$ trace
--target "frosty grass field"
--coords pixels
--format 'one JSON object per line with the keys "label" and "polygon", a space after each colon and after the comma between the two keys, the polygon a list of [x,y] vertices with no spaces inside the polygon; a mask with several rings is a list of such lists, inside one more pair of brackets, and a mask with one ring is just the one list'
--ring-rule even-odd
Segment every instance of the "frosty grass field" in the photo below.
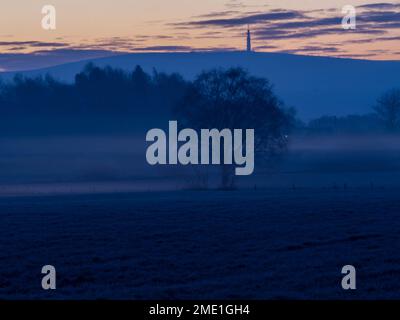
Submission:
{"label": "frosty grass field", "polygon": [[[343,189],[323,188],[269,189],[226,191],[192,191],[19,197],[0,197],[0,299],[62,298],[75,299],[254,299],[353,299],[400,298],[399,211],[400,207],[399,190],[395,188],[353,188]],[[57,268],[57,290],[49,292],[41,290],[41,266],[51,264]],[[357,290],[345,291],[341,289],[341,267],[347,264],[353,264],[357,270]]]}

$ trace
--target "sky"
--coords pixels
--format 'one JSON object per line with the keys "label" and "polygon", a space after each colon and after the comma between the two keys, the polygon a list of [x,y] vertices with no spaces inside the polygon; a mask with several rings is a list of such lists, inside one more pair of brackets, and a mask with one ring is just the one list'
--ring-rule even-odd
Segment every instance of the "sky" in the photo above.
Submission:
{"label": "sky", "polygon": [[[78,60],[85,56],[104,56],[117,52],[158,52],[181,51],[223,50],[244,50],[246,44],[245,37],[247,25],[251,28],[253,50],[261,52],[281,52],[299,54],[375,60],[400,60],[400,0],[387,2],[355,0],[198,0],[11,0],[0,0],[0,71],[17,69],[22,66],[12,63],[28,56],[46,57],[50,60],[65,59]],[[56,12],[56,30],[43,30],[41,23],[43,16],[41,12],[43,5],[54,5]],[[355,30],[344,30],[341,25],[343,16],[342,9],[346,4],[356,7],[357,23]]]}

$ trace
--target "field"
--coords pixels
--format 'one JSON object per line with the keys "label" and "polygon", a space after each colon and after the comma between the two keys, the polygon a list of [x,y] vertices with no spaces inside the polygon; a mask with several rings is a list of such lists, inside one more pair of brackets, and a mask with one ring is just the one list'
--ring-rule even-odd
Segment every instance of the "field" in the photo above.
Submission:
{"label": "field", "polygon": [[[71,299],[336,299],[355,299],[400,298],[399,212],[400,208],[399,189],[379,187],[349,188],[282,188],[229,191],[196,191],[109,193],[102,194],[13,197],[0,197],[0,299],[30,299],[34,298]],[[49,292],[41,290],[41,266],[53,264],[57,270],[57,290]],[[349,263],[357,268],[357,291],[345,291],[341,289],[341,267]]]}

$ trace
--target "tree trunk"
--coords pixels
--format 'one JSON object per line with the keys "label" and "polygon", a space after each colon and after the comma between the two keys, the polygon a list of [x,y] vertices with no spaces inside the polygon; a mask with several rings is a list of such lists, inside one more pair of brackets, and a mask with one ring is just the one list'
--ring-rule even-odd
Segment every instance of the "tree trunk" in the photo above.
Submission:
{"label": "tree trunk", "polygon": [[228,165],[222,164],[221,167],[221,188],[224,189],[234,189],[234,181],[235,183],[234,166],[232,165]]}

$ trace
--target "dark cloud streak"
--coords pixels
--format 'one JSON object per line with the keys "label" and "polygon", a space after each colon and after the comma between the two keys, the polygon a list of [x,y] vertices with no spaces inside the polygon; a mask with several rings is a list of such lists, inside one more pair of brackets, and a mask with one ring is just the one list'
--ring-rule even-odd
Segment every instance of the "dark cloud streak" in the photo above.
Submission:
{"label": "dark cloud streak", "polygon": [[279,21],[280,20],[295,19],[306,18],[301,12],[293,11],[283,11],[276,11],[265,13],[261,13],[238,17],[219,19],[211,19],[195,21],[176,23],[170,24],[174,26],[187,27],[205,26],[208,27],[212,26],[229,27],[237,26],[238,25],[255,24],[263,22]]}
{"label": "dark cloud streak", "polygon": [[54,42],[50,42],[30,41],[1,41],[0,44],[0,46],[21,46],[40,47],[66,47],[70,45],[68,43]]}
{"label": "dark cloud streak", "polygon": [[277,9],[266,12],[249,13],[239,16],[232,16],[228,10],[224,18],[212,19],[207,19],[183,22],[172,24],[177,28],[188,28],[186,29],[221,27],[227,28],[231,32],[238,27],[243,27],[248,24],[252,25],[253,32],[257,40],[279,39],[299,39],[312,38],[320,36],[338,34],[342,35],[347,34],[360,35],[382,35],[386,33],[390,30],[395,30],[400,29],[400,4],[382,3],[378,3],[359,6],[357,17],[357,28],[354,30],[346,30],[346,34],[342,28],[341,23],[343,17],[340,11],[336,9],[300,11],[296,10],[281,10]]}

